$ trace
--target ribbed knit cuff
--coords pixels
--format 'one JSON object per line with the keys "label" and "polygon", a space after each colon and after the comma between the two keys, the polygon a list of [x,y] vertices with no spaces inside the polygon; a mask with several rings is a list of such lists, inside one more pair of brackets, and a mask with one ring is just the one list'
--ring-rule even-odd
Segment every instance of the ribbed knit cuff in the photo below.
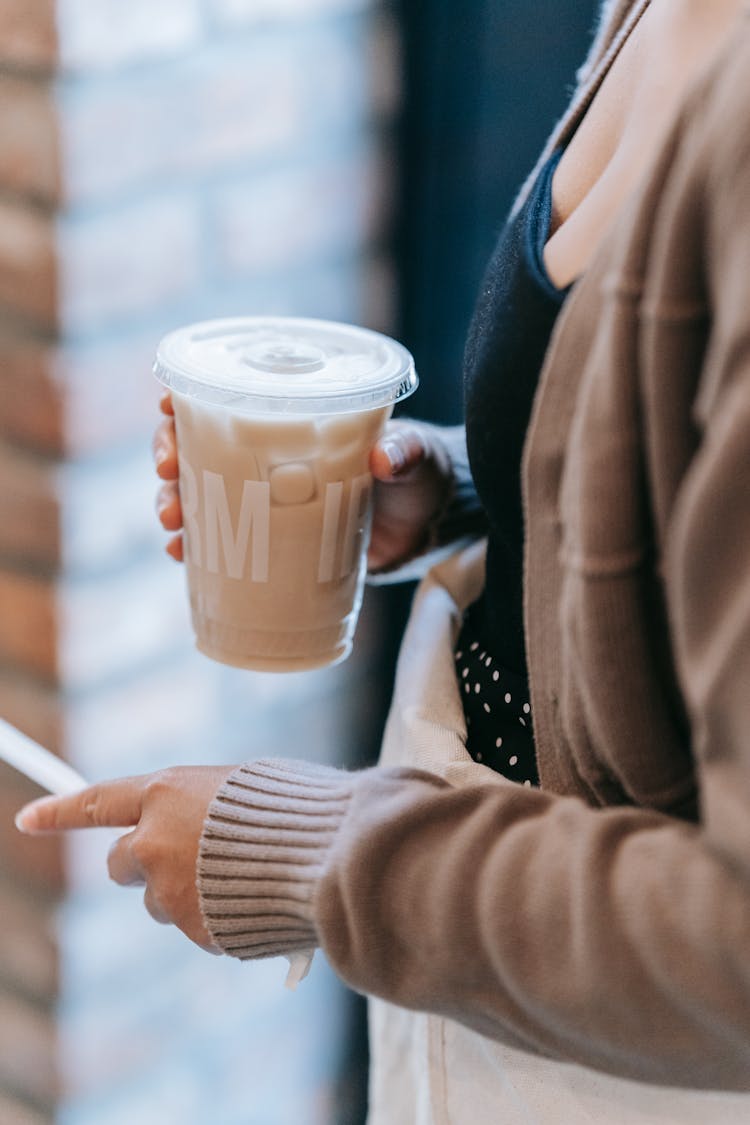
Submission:
{"label": "ribbed knit cuff", "polygon": [[346,813],[355,783],[354,775],[311,763],[270,760],[244,764],[234,771],[218,791],[209,808],[199,846],[197,885],[203,918],[210,935],[223,952],[242,959],[266,957],[314,949],[318,943],[312,912],[312,897],[333,840]]}

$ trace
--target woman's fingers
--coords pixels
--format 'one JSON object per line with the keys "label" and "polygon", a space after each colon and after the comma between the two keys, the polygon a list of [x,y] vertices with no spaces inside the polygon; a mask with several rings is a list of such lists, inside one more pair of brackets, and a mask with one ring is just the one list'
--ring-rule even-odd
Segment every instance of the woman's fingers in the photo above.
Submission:
{"label": "woman's fingers", "polygon": [[156,505],[158,517],[165,530],[170,531],[179,531],[182,526],[182,512],[178,485],[176,481],[167,481],[158,489]]}
{"label": "woman's fingers", "polygon": [[153,454],[157,475],[166,480],[176,480],[179,474],[177,453],[176,435],[174,417],[163,419],[156,430],[153,441]]}
{"label": "woman's fingers", "polygon": [[184,546],[183,535],[179,534],[170,539],[166,547],[166,551],[176,562],[184,562]]}
{"label": "woman's fingers", "polygon": [[[178,481],[179,473],[176,440],[176,432],[171,399],[171,395],[165,395],[160,402],[161,411],[168,415],[159,425],[155,433],[153,443],[153,453],[157,473],[165,482],[158,491],[156,504],[158,517],[165,530],[179,532],[182,526],[182,511],[180,501]],[[166,547],[167,553],[178,562],[182,562],[184,557],[183,537],[181,533],[171,538]]]}
{"label": "woman's fingers", "polygon": [[160,924],[165,925],[172,924],[173,920],[169,913],[160,903],[158,898],[149,884],[146,889],[143,899],[145,908],[152,918]]}
{"label": "woman's fingers", "polygon": [[422,551],[428,542],[431,521],[444,502],[450,485],[450,461],[447,451],[431,426],[406,420],[390,424],[370,455],[370,466],[374,479],[374,513],[367,565],[372,573],[389,569],[406,561]]}
{"label": "woman's fingers", "polygon": [[424,460],[426,452],[422,436],[418,428],[407,423],[396,422],[389,425],[383,436],[375,445],[370,456],[370,470],[376,479],[386,481],[402,478]]}
{"label": "woman's fingers", "polygon": [[116,884],[123,886],[138,886],[147,884],[145,873],[135,853],[134,844],[135,834],[133,830],[119,838],[111,847],[108,854],[107,864],[109,876]]}
{"label": "woman's fingers", "polygon": [[33,835],[79,828],[104,827],[130,827],[137,824],[141,815],[143,799],[147,777],[132,777],[94,785],[77,793],[61,797],[44,797],[22,808],[16,818],[16,824],[20,831]]}
{"label": "woman's fingers", "polygon": [[195,872],[200,839],[207,810],[214,796],[235,766],[171,768],[146,775],[97,784],[71,796],[44,798],[23,808],[17,819],[18,829],[29,834],[93,827],[129,827],[135,829],[118,839],[110,850],[108,864],[110,877],[120,885],[146,885],[145,907],[158,922],[176,924],[193,942],[214,953],[217,949],[203,921],[196,887]]}
{"label": "woman's fingers", "polygon": [[[182,526],[182,511],[180,502],[178,482],[179,470],[173,405],[171,396],[168,392],[160,399],[160,410],[167,416],[157,427],[153,441],[153,452],[157,475],[166,482],[160,489],[157,495],[157,510],[159,519],[165,530],[179,532]],[[166,546],[166,552],[179,563],[184,560],[184,550],[183,537],[181,533],[172,537]]]}

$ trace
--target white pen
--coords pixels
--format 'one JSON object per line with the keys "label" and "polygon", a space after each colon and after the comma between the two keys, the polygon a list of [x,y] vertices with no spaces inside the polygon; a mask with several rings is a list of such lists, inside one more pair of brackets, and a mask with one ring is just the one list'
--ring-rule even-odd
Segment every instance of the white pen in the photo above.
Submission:
{"label": "white pen", "polygon": [[0,759],[20,772],[54,795],[62,796],[79,791],[87,787],[88,783],[69,765],[4,720],[0,717]]}

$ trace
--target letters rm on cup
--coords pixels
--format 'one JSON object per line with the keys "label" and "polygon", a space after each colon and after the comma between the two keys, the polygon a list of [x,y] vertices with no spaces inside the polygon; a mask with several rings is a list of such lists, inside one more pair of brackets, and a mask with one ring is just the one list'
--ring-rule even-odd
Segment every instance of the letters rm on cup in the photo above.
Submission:
{"label": "letters rm on cup", "polygon": [[[232,512],[224,478],[221,474],[205,469],[198,474],[184,458],[180,457],[180,489],[185,535],[186,556],[192,564],[213,573],[239,579],[248,576],[253,583],[268,582],[272,546],[271,487],[268,481],[243,480],[239,511]],[[327,482],[324,486],[317,555],[317,581],[321,584],[348,577],[358,565],[363,533],[367,531],[372,479],[368,472],[350,478],[348,499],[345,504],[346,485],[343,481]]]}

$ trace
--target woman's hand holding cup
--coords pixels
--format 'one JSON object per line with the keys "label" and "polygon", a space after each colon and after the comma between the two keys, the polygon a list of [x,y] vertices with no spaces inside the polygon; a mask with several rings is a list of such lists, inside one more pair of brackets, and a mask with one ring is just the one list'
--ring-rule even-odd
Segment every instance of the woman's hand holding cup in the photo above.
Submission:
{"label": "woman's hand holding cup", "polygon": [[370,456],[370,469],[375,480],[373,521],[367,566],[371,572],[386,571],[415,556],[426,546],[432,521],[444,505],[450,488],[451,468],[449,456],[435,427],[420,422],[396,420],[388,424],[383,436],[374,447]]}
{"label": "woman's hand holding cup", "polygon": [[[431,522],[444,503],[450,486],[451,469],[448,455],[435,428],[424,423],[398,420],[389,422],[382,437],[375,445],[370,456],[370,468],[375,482],[373,524],[367,564],[371,571],[387,570],[418,553],[425,545]],[[153,446],[157,474],[163,481],[157,496],[158,517],[165,530],[173,534],[165,549],[177,561],[183,561],[182,511],[180,503],[178,466],[174,414],[171,395],[167,393],[161,399],[160,408],[165,417],[155,432]]]}
{"label": "woman's hand holding cup", "polygon": [[168,554],[178,561],[183,561],[182,514],[179,491],[179,476],[175,424],[171,395],[167,393],[161,397],[160,408],[165,417],[155,432],[153,442],[153,452],[157,474],[164,482],[157,493],[157,511],[160,522],[166,531],[177,533],[169,541],[166,548]]}

